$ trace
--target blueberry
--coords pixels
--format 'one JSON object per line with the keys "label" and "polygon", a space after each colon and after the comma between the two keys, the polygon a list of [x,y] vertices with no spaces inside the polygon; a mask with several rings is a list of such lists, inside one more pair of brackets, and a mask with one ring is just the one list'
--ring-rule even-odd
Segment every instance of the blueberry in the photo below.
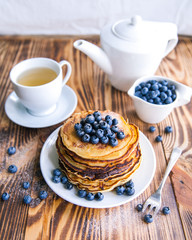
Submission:
{"label": "blueberry", "polygon": [[112,117],[110,115],[106,115],[105,118],[106,121],[108,119],[112,120]]}
{"label": "blueberry", "polygon": [[2,200],[5,201],[9,199],[10,195],[6,192],[4,192],[1,197]]}
{"label": "blueberry", "polygon": [[80,129],[79,131],[78,129],[76,133],[78,137],[82,137],[85,133],[83,129]]}
{"label": "blueberry", "polygon": [[157,97],[157,92],[155,91],[150,91],[150,98],[154,99],[155,98]]}
{"label": "blueberry", "polygon": [[91,132],[92,130],[92,125],[90,123],[86,123],[83,128],[85,133],[87,133],[87,134]]}
{"label": "blueberry", "polygon": [[134,188],[134,182],[131,180],[130,180],[125,184],[125,188],[126,187]]}
{"label": "blueberry", "polygon": [[93,129],[97,130],[98,128],[99,130],[99,124],[96,120],[92,125]]}
{"label": "blueberry", "polygon": [[173,130],[171,126],[167,126],[166,128],[165,126],[165,133],[171,133]]}
{"label": "blueberry", "polygon": [[79,197],[83,198],[86,197],[86,193],[87,194],[85,190],[78,190],[78,193],[77,193]]}
{"label": "blueberry", "polygon": [[123,195],[125,191],[125,187],[123,186],[118,186],[116,189],[117,196],[118,195]]}
{"label": "blueberry", "polygon": [[160,96],[160,91],[159,90],[155,90],[155,94],[156,92],[157,97]]}
{"label": "blueberry", "polygon": [[26,204],[30,204],[32,200],[31,196],[29,195],[25,195],[23,199],[23,202]]}
{"label": "blueberry", "polygon": [[135,189],[130,187],[128,187],[125,189],[125,193],[127,196],[131,196],[135,193]]}
{"label": "blueberry", "polygon": [[138,204],[136,207],[137,211],[140,212],[142,211],[143,207],[143,205],[142,204]]}
{"label": "blueberry", "polygon": [[154,126],[150,126],[149,129],[150,132],[154,132],[156,129],[156,127]]}
{"label": "blueberry", "polygon": [[99,192],[95,194],[95,200],[100,201],[102,201],[104,199],[104,195],[100,192]]}
{"label": "blueberry", "polygon": [[157,98],[154,98],[154,103],[156,104],[160,104],[161,103],[161,99],[159,97],[155,97]]}
{"label": "blueberry", "polygon": [[163,86],[159,81],[158,84],[159,89]]}
{"label": "blueberry", "polygon": [[93,128],[90,134],[91,136],[96,135],[96,130],[94,129]]}
{"label": "blueberry", "polygon": [[148,102],[153,104],[154,102],[154,100],[150,98],[150,99],[147,100]]}
{"label": "blueberry", "polygon": [[135,91],[135,96],[140,97],[142,97],[142,95],[141,91],[137,91],[136,93]]}
{"label": "blueberry", "polygon": [[23,184],[23,188],[26,189],[28,189],[30,187],[30,183],[28,182],[24,182]]}
{"label": "blueberry", "polygon": [[166,215],[170,214],[170,210],[169,207],[163,207],[162,211],[164,215]]}
{"label": "blueberry", "polygon": [[107,136],[111,139],[116,137],[115,133],[111,131],[111,132],[112,133]]}
{"label": "blueberry", "polygon": [[172,91],[168,89],[166,92],[167,96],[170,97],[172,96]]}
{"label": "blueberry", "polygon": [[85,119],[81,119],[80,123],[82,126],[82,128],[85,124]]}
{"label": "blueberry", "polygon": [[66,176],[62,176],[64,177],[61,177],[61,181],[64,185],[68,180]]}
{"label": "blueberry", "polygon": [[106,129],[104,132],[104,135],[108,137],[112,134],[112,131],[110,129]]}
{"label": "blueberry", "polygon": [[176,98],[176,94],[173,93],[172,96],[172,100],[173,102]]}
{"label": "blueberry", "polygon": [[142,88],[144,88],[146,83],[144,82],[142,82],[138,85]]}
{"label": "blueberry", "polygon": [[112,125],[112,119],[106,119],[106,123],[110,126]]}
{"label": "blueberry", "polygon": [[93,193],[87,193],[86,198],[86,199],[90,201],[94,200],[94,196],[95,197]]}
{"label": "blueberry", "polygon": [[92,135],[94,136],[91,136],[90,142],[93,144],[95,144],[99,143],[99,139],[96,135]]}
{"label": "blueberry", "polygon": [[162,80],[161,83],[163,86],[167,86],[168,84],[167,80]]}
{"label": "blueberry", "polygon": [[10,165],[8,168],[8,172],[11,173],[16,173],[17,171],[17,167],[14,165]]}
{"label": "blueberry", "polygon": [[68,181],[65,185],[65,187],[67,190],[71,190],[73,188],[73,184],[69,182]]}
{"label": "blueberry", "polygon": [[168,87],[168,89],[172,90],[170,91],[175,91],[176,90],[176,86],[172,84],[171,83]]}
{"label": "blueberry", "polygon": [[103,144],[107,144],[109,142],[109,138],[106,136],[104,136],[100,138],[100,142]]}
{"label": "blueberry", "polygon": [[14,147],[9,147],[7,151],[9,155],[11,155],[15,154],[16,150],[16,148]]}
{"label": "blueberry", "polygon": [[60,168],[59,170],[58,168],[53,170],[53,175],[56,176],[60,176],[61,174]]}
{"label": "blueberry", "polygon": [[151,86],[151,90],[155,90],[154,91],[159,89],[159,87],[157,83],[156,83],[152,85]]}
{"label": "blueberry", "polygon": [[141,98],[145,101],[147,101],[147,100],[146,96],[142,96]]}
{"label": "blueberry", "polygon": [[104,130],[108,128],[108,126],[107,122],[106,122],[102,120],[101,120],[99,124],[100,129],[103,129]]}
{"label": "blueberry", "polygon": [[118,145],[118,140],[115,138],[110,138],[109,143],[112,147],[114,147]]}
{"label": "blueberry", "polygon": [[173,102],[172,98],[171,97],[167,97],[166,101],[165,99],[165,104],[169,104]]}
{"label": "blueberry", "polygon": [[146,214],[144,217],[144,221],[147,223],[149,223],[153,222],[153,218],[151,214]]}
{"label": "blueberry", "polygon": [[112,125],[117,125],[118,123],[118,121],[115,117],[112,121]]}
{"label": "blueberry", "polygon": [[144,87],[141,91],[142,95],[146,95],[148,92],[149,91],[147,87]]}
{"label": "blueberry", "polygon": [[117,133],[119,130],[118,126],[115,125],[111,127],[111,130],[115,133]]}
{"label": "blueberry", "polygon": [[167,98],[167,94],[165,92],[161,92],[160,97],[162,101],[166,100]]}
{"label": "blueberry", "polygon": [[120,131],[121,132],[117,132],[117,138],[120,139],[124,139],[125,137],[125,136],[124,132]]}
{"label": "blueberry", "polygon": [[59,183],[61,180],[59,176],[54,176],[53,175],[52,180],[54,183]]}
{"label": "blueberry", "polygon": [[81,129],[82,128],[82,124],[80,123],[76,123],[74,126],[74,128],[76,131]]}
{"label": "blueberry", "polygon": [[158,82],[155,80],[151,80],[148,82],[152,85]]}
{"label": "blueberry", "polygon": [[82,141],[87,143],[90,142],[90,138],[91,138],[89,134],[85,134],[82,138]]}
{"label": "blueberry", "polygon": [[160,135],[158,135],[155,139],[156,142],[162,142],[162,136]]}
{"label": "blueberry", "polygon": [[95,111],[93,114],[95,118],[102,115],[101,114],[99,111]]}
{"label": "blueberry", "polygon": [[101,115],[95,117],[95,121],[100,122],[102,119]]}
{"label": "blueberry", "polygon": [[151,83],[147,82],[145,86],[146,87],[149,89],[151,88]]}
{"label": "blueberry", "polygon": [[95,119],[95,117],[91,114],[90,114],[86,116],[85,121],[85,122],[90,124],[94,123]]}
{"label": "blueberry", "polygon": [[135,92],[142,90],[140,89],[142,89],[140,85],[138,85],[137,87],[136,85]]}
{"label": "blueberry", "polygon": [[39,192],[39,198],[42,200],[47,198],[48,194],[46,191],[43,190]]}
{"label": "blueberry", "polygon": [[168,90],[167,86],[162,86],[160,89],[161,92],[166,92]]}
{"label": "blueberry", "polygon": [[96,130],[96,135],[99,139],[100,138],[104,136],[104,130],[103,129],[100,129]]}

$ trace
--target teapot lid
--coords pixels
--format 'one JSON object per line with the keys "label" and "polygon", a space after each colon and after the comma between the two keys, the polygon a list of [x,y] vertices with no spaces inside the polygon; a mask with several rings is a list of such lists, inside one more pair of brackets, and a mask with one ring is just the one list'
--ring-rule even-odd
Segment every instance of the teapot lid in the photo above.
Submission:
{"label": "teapot lid", "polygon": [[112,30],[113,34],[114,34],[119,38],[123,39],[124,40],[131,40],[136,41],[141,38],[143,37],[143,30],[144,30],[142,26],[143,26],[143,22],[141,17],[139,16],[135,16],[130,19],[124,19],[119,21],[112,25]]}

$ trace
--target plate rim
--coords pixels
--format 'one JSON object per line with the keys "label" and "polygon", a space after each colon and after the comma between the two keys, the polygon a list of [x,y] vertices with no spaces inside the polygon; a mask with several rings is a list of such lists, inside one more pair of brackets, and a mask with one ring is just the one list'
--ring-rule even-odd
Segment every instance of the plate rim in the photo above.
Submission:
{"label": "plate rim", "polygon": [[[19,99],[16,94],[15,91],[12,91],[7,98],[4,107],[4,109],[7,116],[11,121],[20,126],[28,128],[44,128],[52,126],[57,124],[63,121],[69,117],[75,110],[77,106],[78,101],[77,96],[75,92],[72,88],[67,85],[65,85],[62,90],[67,89],[67,91],[71,93],[71,97],[72,95],[74,100],[74,105],[72,107],[70,112],[61,120],[55,121],[52,123],[43,124],[43,121],[44,117],[41,117],[41,124],[34,124],[36,125],[31,124],[27,124],[27,120],[26,123],[20,123],[20,122],[15,120],[12,116],[10,116],[8,109],[8,101],[12,101],[10,99],[14,93],[18,101]],[[45,116],[45,119],[55,113],[53,112],[52,114]],[[35,116],[31,116],[34,118],[35,118]],[[20,102],[19,104],[21,104]],[[39,118],[38,116],[37,118]],[[30,117],[30,114],[29,115]]]}
{"label": "plate rim", "polygon": [[[151,173],[150,177],[148,180],[147,184],[138,192],[132,196],[128,197],[125,201],[119,201],[119,203],[115,204],[99,205],[95,204],[95,206],[90,206],[93,201],[90,201],[86,200],[86,204],[81,203],[79,204],[75,202],[71,201],[71,199],[62,197],[62,194],[58,193],[56,189],[56,192],[54,188],[55,187],[50,186],[49,182],[51,182],[51,180],[50,178],[48,182],[47,179],[47,178],[44,173],[44,170],[42,170],[43,152],[47,146],[46,146],[49,142],[58,132],[62,125],[61,125],[50,134],[46,140],[42,148],[40,155],[40,166],[41,172],[45,181],[47,184],[52,190],[52,191],[64,200],[70,203],[74,204],[78,206],[89,208],[101,209],[108,208],[116,207],[127,203],[133,200],[143,193],[148,187],[151,183],[154,177],[154,176],[156,169],[156,157],[155,152],[152,145],[147,137],[139,130],[140,135],[141,135],[148,144],[149,145],[153,155],[153,158],[152,156],[154,166]],[[75,195],[74,196],[75,198],[80,199],[82,199]],[[64,191],[70,191],[63,188]],[[102,204],[102,200],[101,202],[96,202]],[[56,140],[55,138],[54,142],[54,144]],[[111,192],[107,192],[105,194],[109,193]],[[55,183],[53,183],[53,186],[54,186]],[[53,143],[52,146],[53,148]],[[117,196],[120,197],[122,196]]]}

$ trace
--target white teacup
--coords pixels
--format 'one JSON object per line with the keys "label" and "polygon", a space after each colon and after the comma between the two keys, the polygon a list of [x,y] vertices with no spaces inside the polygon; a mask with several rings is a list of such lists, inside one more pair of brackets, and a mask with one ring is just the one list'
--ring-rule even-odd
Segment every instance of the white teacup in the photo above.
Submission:
{"label": "white teacup", "polygon": [[[14,66],[11,71],[10,74],[11,81],[15,92],[22,104],[23,104],[30,114],[37,116],[41,116],[51,114],[56,108],[56,104],[60,97],[62,91],[62,87],[66,84],[71,74],[71,66],[68,61],[64,60],[59,63],[51,59],[47,58],[32,58],[23,61]],[[51,81],[45,84],[37,86],[26,86],[22,85],[17,82],[19,77],[23,73],[28,70],[36,68],[48,68],[53,70],[57,75],[57,77]],[[63,80],[62,68],[65,64],[67,67],[67,71],[65,76]]]}

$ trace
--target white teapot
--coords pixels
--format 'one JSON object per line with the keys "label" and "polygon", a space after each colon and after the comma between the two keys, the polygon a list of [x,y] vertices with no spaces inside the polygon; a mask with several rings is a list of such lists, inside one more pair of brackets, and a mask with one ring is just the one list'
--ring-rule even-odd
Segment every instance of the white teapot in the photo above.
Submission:
{"label": "white teapot", "polygon": [[112,85],[119,90],[126,91],[130,88],[137,79],[145,75],[153,75],[156,71],[163,57],[164,57],[176,46],[178,39],[176,25],[172,23],[162,22],[143,21],[140,16],[135,16],[130,19],[124,19],[105,26],[102,30],[100,35],[101,49],[95,45],[84,40],[78,40],[74,42],[74,47],[89,56],[102,70],[108,74],[108,77]]}

